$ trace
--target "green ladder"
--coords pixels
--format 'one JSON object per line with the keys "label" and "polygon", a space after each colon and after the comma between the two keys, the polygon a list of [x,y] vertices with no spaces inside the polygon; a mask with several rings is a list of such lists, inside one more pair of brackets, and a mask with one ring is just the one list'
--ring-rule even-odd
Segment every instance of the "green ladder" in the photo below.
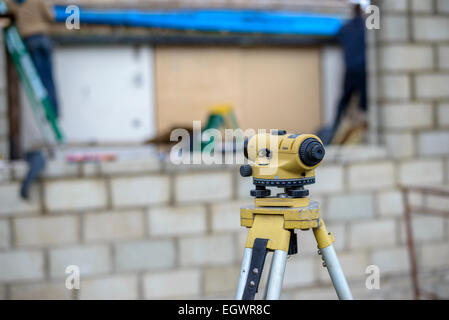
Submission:
{"label": "green ladder", "polygon": [[7,48],[16,69],[19,75],[20,80],[23,85],[33,110],[34,115],[46,142],[48,142],[49,138],[45,128],[47,123],[52,131],[55,139],[59,143],[63,143],[63,135],[58,125],[56,116],[55,116],[50,98],[37,72],[32,60],[16,27],[15,26],[11,26],[5,29],[5,40]]}

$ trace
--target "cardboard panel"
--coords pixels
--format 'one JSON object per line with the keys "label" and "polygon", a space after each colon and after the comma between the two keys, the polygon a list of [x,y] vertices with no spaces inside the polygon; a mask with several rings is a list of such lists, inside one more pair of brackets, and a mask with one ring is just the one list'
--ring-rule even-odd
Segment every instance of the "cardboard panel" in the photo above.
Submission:
{"label": "cardboard panel", "polygon": [[234,105],[241,128],[268,129],[278,128],[296,132],[309,132],[315,130],[321,123],[320,80],[320,54],[318,49],[283,48],[164,47],[159,47],[155,49],[156,79],[156,103],[158,131],[162,131],[176,125],[184,125],[191,126],[193,120],[207,121],[208,108],[216,104],[229,103]]}

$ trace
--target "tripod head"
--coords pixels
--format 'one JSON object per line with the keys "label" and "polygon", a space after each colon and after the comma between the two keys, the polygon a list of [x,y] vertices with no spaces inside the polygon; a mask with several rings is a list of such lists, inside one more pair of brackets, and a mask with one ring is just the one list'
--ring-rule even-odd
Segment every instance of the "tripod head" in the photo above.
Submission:
{"label": "tripod head", "polygon": [[285,193],[279,196],[286,197],[299,198],[308,196],[308,190],[303,189],[305,185],[311,184],[315,183],[315,173],[314,169],[319,166],[323,159],[325,154],[325,150],[322,141],[316,136],[312,134],[289,134],[284,130],[280,130],[265,134],[258,134],[253,136],[245,141],[244,150],[244,154],[247,159],[254,163],[250,165],[242,165],[240,168],[240,174],[244,177],[253,177],[253,183],[257,188],[251,191],[251,195],[257,198],[262,198],[270,196],[271,191],[265,187],[277,187],[285,189]]}

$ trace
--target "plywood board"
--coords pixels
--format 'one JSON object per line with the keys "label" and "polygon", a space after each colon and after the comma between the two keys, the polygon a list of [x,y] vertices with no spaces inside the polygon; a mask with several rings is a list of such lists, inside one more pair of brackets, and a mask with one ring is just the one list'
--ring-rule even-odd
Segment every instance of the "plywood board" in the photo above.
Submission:
{"label": "plywood board", "polygon": [[156,107],[158,131],[163,131],[175,125],[191,125],[193,119],[206,121],[209,107],[217,104],[228,103],[234,105],[241,128],[261,129],[284,129],[294,132],[312,132],[321,125],[320,76],[320,54],[318,49],[284,48],[174,47],[159,47],[155,49],[156,80]]}

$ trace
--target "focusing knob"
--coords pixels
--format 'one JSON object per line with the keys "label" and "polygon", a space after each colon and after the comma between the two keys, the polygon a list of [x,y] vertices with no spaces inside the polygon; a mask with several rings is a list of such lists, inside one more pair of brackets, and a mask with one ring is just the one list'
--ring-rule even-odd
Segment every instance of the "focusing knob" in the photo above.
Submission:
{"label": "focusing knob", "polygon": [[324,147],[317,139],[313,138],[309,138],[303,141],[299,149],[299,156],[302,162],[308,166],[314,166],[321,162],[324,157],[325,153]]}
{"label": "focusing knob", "polygon": [[240,175],[243,177],[248,177],[252,175],[252,167],[249,165],[244,165],[240,166]]}

